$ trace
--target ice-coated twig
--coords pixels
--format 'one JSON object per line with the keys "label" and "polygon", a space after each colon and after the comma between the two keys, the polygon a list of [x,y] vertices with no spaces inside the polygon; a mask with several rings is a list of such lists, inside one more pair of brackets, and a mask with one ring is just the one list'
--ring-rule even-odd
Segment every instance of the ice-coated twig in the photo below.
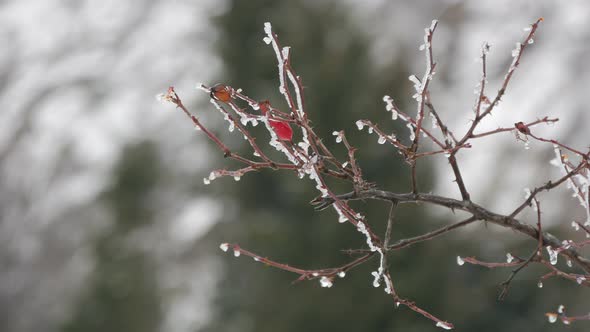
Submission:
{"label": "ice-coated twig", "polygon": [[[329,149],[311,125],[305,107],[302,80],[291,67],[291,49],[280,45],[270,23],[266,23],[264,41],[272,46],[276,56],[279,76],[279,91],[287,103],[290,112],[282,112],[271,106],[269,102],[249,97],[239,89],[220,84],[210,87],[201,84],[197,88],[208,93],[214,106],[228,123],[229,132],[236,128],[253,149],[256,159],[247,158],[232,150],[200,122],[184,105],[172,87],[164,94],[158,96],[159,100],[173,103],[185,113],[195,128],[205,133],[227,157],[242,163],[241,168],[234,170],[216,169],[203,180],[206,185],[219,177],[232,176],[237,182],[244,174],[265,169],[290,171],[300,178],[309,178],[320,194],[310,202],[318,211],[333,206],[339,222],[353,225],[365,240],[366,247],[347,250],[351,254],[362,255],[339,267],[307,270],[276,262],[246,250],[235,244],[222,243],[219,247],[225,251],[231,250],[235,257],[248,256],[261,263],[298,274],[298,280],[318,279],[322,287],[332,287],[336,277],[344,277],[349,270],[378,256],[380,261],[372,273],[374,286],[379,287],[384,283],[384,291],[392,296],[396,306],[402,305],[431,320],[440,328],[451,329],[453,325],[438,318],[410,301],[400,297],[389,270],[388,254],[438,237],[479,221],[487,222],[511,229],[536,241],[535,250],[526,260],[509,253],[505,262],[484,262],[472,257],[456,257],[459,264],[469,263],[490,268],[515,267],[502,285],[501,297],[505,296],[512,281],[519,271],[532,264],[544,266],[549,271],[539,279],[541,288],[543,280],[553,277],[565,278],[581,286],[590,287],[590,261],[577,250],[590,245],[590,241],[559,240],[542,229],[539,193],[567,184],[586,212],[586,222],[574,220],[571,224],[575,230],[581,230],[590,238],[590,151],[586,153],[555,140],[539,137],[530,129],[536,125],[553,123],[558,120],[546,117],[528,123],[518,122],[515,126],[477,133],[475,131],[483,118],[490,113],[502,98],[524,51],[531,42],[541,18],[531,25],[527,37],[514,49],[512,62],[495,98],[491,101],[486,97],[488,44],[483,44],[481,51],[482,72],[474,108],[475,119],[463,137],[458,140],[434,107],[428,88],[435,68],[432,52],[432,38],[437,22],[425,30],[423,50],[426,58],[426,70],[422,79],[411,76],[416,92],[417,112],[414,118],[398,108],[390,96],[383,97],[386,111],[391,112],[392,120],[403,121],[411,133],[410,145],[401,143],[394,134],[386,134],[378,125],[366,120],[357,121],[358,127],[376,135],[378,144],[387,143],[403,156],[411,170],[411,193],[397,193],[379,189],[376,185],[365,180],[353,146],[342,131],[333,131],[336,141],[346,148],[346,154],[340,157]],[[473,147],[468,140],[500,134],[504,132],[514,132],[527,139],[554,144],[556,158],[550,163],[560,168],[562,176],[529,191],[526,198],[509,215],[496,213],[472,201],[463,181],[456,155],[461,150]],[[394,212],[399,204],[428,204],[446,208],[451,211],[459,210],[469,213],[466,219],[408,238],[394,239]],[[419,192],[416,175],[416,162],[419,158],[442,154],[448,159],[461,195],[461,200]],[[391,207],[384,236],[377,236],[364,216],[349,205],[352,200],[377,200],[391,202]],[[288,161],[277,162],[265,155],[256,136],[249,131],[248,124],[254,126],[262,122],[271,136],[265,142],[282,153]],[[516,218],[528,205],[537,209],[537,227]],[[434,127],[441,130],[442,140],[424,126],[425,107],[430,111]],[[336,194],[331,187],[332,180],[342,182],[352,187],[350,193]],[[421,136],[431,140],[436,148],[419,152]],[[557,265],[557,256],[562,256],[567,268]],[[578,161],[574,163],[562,151],[572,153]],[[584,319],[568,317],[558,309],[567,322]],[[548,258],[543,257],[541,249],[547,248]],[[292,127],[301,133],[294,137]],[[579,268],[576,274],[570,268]],[[302,138],[295,144],[294,139]]]}

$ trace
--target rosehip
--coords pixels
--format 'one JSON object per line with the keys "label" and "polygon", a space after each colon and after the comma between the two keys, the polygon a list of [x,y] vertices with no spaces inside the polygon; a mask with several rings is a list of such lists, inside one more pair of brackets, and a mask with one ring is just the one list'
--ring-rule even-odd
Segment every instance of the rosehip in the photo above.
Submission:
{"label": "rosehip", "polygon": [[280,140],[291,141],[292,139],[293,133],[292,129],[288,123],[283,121],[279,121],[269,120],[269,123]]}
{"label": "rosehip", "polygon": [[522,122],[517,122],[516,124],[515,122],[515,127],[518,131],[522,133],[522,134],[529,135],[531,134],[530,129]]}
{"label": "rosehip", "polygon": [[[292,140],[293,132],[288,122],[283,121],[271,120],[269,118],[269,123],[280,140],[290,141]],[[259,102],[259,107],[262,114],[265,115],[271,110],[270,102],[267,100]]]}
{"label": "rosehip", "polygon": [[227,86],[221,84],[217,84],[210,89],[210,97],[223,102],[229,102],[231,98],[231,94]]}

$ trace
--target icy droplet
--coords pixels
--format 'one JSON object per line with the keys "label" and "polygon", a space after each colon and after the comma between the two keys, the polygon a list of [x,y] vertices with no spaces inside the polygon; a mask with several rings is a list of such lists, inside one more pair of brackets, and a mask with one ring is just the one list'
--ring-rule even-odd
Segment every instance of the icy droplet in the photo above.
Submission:
{"label": "icy droplet", "polygon": [[338,273],[338,277],[343,278],[346,276],[346,272],[345,271],[341,271]]}
{"label": "icy droplet", "polygon": [[328,288],[332,287],[333,285],[333,283],[331,279],[325,276],[324,276],[320,279],[320,283],[321,287]]}
{"label": "icy droplet", "polygon": [[371,134],[372,134],[374,130],[373,127],[369,127],[368,129],[368,133]]}
{"label": "icy droplet", "polygon": [[534,39],[532,38],[528,40],[528,44],[533,44],[534,43]]}
{"label": "icy droplet", "polygon": [[547,313],[546,315],[548,319],[549,323],[554,323],[556,322],[558,317],[557,314],[553,313]]}
{"label": "icy droplet", "polygon": [[239,257],[241,255],[241,251],[237,249],[236,250],[235,248],[233,253],[235,257]]}
{"label": "icy droplet", "polygon": [[557,265],[558,253],[557,251],[552,249],[550,246],[546,246],[546,249],[548,253],[550,259],[550,263],[553,265]]}
{"label": "icy droplet", "polygon": [[311,276],[317,277],[319,274],[317,272],[315,272],[311,274],[313,275]]}
{"label": "icy droplet", "polygon": [[219,247],[222,251],[227,252],[227,251],[229,248],[229,244],[227,243],[221,243]]}
{"label": "icy droplet", "polygon": [[521,47],[522,45],[520,43],[516,43],[516,45],[515,49],[512,50],[512,57],[516,57],[520,55]]}
{"label": "icy droplet", "polygon": [[386,143],[386,138],[383,136],[379,136],[378,143],[378,144],[382,144]]}
{"label": "icy droplet", "polygon": [[344,214],[340,214],[338,221],[340,223],[346,223],[344,222],[348,221],[348,219]]}
{"label": "icy droplet", "polygon": [[567,266],[571,268],[573,265],[572,261],[568,259],[566,262]]}
{"label": "icy droplet", "polygon": [[436,327],[439,327],[443,329],[448,330],[452,329],[452,327],[446,323],[444,322],[439,322],[441,321],[437,322]]}
{"label": "icy droplet", "polygon": [[537,285],[539,289],[540,288],[543,288],[543,284],[540,280]]}
{"label": "icy droplet", "polygon": [[558,310],[557,310],[559,314],[560,314],[564,313],[564,309],[565,309],[564,305],[559,305]]}
{"label": "icy droplet", "polygon": [[576,282],[579,284],[582,284],[585,280],[586,282],[586,278],[583,276],[579,276],[576,278]]}
{"label": "icy droplet", "polygon": [[457,256],[457,263],[459,266],[463,266],[465,262],[464,261],[461,256]]}
{"label": "icy droplet", "polygon": [[234,180],[236,181],[240,181],[241,177],[239,176],[234,176]]}
{"label": "icy droplet", "polygon": [[195,132],[196,131],[201,131],[201,130],[200,126],[196,125],[194,127]]}
{"label": "icy droplet", "polygon": [[255,260],[253,261],[259,262],[260,260],[260,258],[256,257],[252,258]]}
{"label": "icy droplet", "polygon": [[271,43],[272,41],[273,40],[269,37],[267,36],[263,38],[263,40],[267,45]]}
{"label": "icy droplet", "polygon": [[208,178],[204,178],[203,181],[205,185],[206,185],[210,184],[210,180]]}

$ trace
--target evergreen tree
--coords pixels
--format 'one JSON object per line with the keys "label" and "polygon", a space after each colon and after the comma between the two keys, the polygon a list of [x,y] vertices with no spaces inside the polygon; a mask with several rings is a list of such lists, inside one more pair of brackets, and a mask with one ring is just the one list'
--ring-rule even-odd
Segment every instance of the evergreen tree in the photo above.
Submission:
{"label": "evergreen tree", "polygon": [[154,269],[148,256],[132,246],[127,237],[133,232],[150,223],[154,212],[150,208],[150,193],[154,190],[159,173],[157,152],[151,143],[140,143],[126,148],[120,161],[115,170],[115,177],[113,185],[103,196],[104,203],[114,215],[112,228],[97,239],[95,245],[96,267],[90,278],[89,286],[82,297],[72,318],[64,324],[62,331],[67,332],[117,331],[136,332],[158,331],[161,315],[160,301]]}

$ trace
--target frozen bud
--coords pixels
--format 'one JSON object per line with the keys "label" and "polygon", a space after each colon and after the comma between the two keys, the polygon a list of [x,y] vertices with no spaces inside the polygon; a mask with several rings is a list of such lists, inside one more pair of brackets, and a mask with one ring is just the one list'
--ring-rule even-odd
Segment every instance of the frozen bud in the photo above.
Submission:
{"label": "frozen bud", "polygon": [[512,253],[507,253],[506,255],[506,259],[507,263],[511,263],[514,259],[514,257],[510,254]]}
{"label": "frozen bud", "polygon": [[321,287],[328,288],[332,287],[333,285],[332,279],[325,276],[324,276],[320,279],[320,283]]}
{"label": "frozen bud", "polygon": [[578,223],[576,221],[572,221],[571,225],[572,227],[572,229],[573,227],[575,231],[579,231],[580,228]]}
{"label": "frozen bud", "polygon": [[565,309],[564,305],[559,305],[558,310],[557,310],[559,314],[563,314],[564,313],[564,309]]}
{"label": "frozen bud", "polygon": [[382,144],[386,143],[386,139],[385,137],[380,135],[378,140],[378,144]]}
{"label": "frozen bud", "polygon": [[585,280],[586,282],[586,278],[583,276],[579,276],[576,278],[576,282],[581,285]]}
{"label": "frozen bud", "polygon": [[461,256],[457,256],[456,260],[458,265],[461,266],[463,266],[465,262]]}
{"label": "frozen bud", "polygon": [[362,120],[358,120],[357,122],[356,120],[356,125],[358,129],[358,130],[362,130],[364,128],[364,124]]}
{"label": "frozen bud", "polygon": [[572,261],[569,259],[566,261],[567,266],[571,268],[573,265]]}
{"label": "frozen bud", "polygon": [[333,136],[336,136],[336,143],[341,143],[343,139],[342,136],[342,132],[336,131],[334,131],[333,134]]}
{"label": "frozen bud", "polygon": [[221,243],[219,247],[222,251],[227,252],[227,251],[229,248],[229,244],[227,243]]}
{"label": "frozen bud", "polygon": [[263,38],[263,40],[267,45],[271,43],[272,41],[273,40],[269,37],[267,36]]}
{"label": "frozen bud", "polygon": [[163,93],[162,93],[155,95],[156,100],[163,103],[168,101],[166,97],[167,97],[167,94]]}

